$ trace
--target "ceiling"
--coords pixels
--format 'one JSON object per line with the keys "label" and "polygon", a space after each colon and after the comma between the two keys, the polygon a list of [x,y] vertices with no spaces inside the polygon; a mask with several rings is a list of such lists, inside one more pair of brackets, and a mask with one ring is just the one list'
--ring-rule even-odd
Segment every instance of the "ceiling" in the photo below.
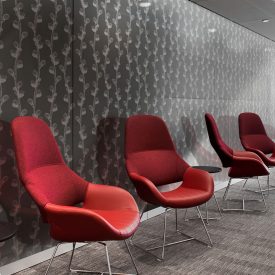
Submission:
{"label": "ceiling", "polygon": [[[274,41],[275,41],[275,0],[189,0],[195,3],[208,9],[226,18],[251,30]],[[269,22],[263,23],[262,20],[265,19],[269,19]]]}

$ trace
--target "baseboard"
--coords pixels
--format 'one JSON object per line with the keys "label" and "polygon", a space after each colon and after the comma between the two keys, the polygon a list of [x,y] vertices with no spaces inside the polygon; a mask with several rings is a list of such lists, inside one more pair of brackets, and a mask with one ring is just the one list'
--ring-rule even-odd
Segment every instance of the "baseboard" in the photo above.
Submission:
{"label": "baseboard", "polygon": [[[55,247],[53,247],[27,257],[11,263],[4,266],[0,267],[0,275],[10,275],[18,272],[38,264],[50,259],[53,253]],[[63,243],[65,244],[60,245],[58,250],[56,254],[56,256],[61,255],[70,251],[72,251],[72,244],[68,243]],[[83,246],[87,244],[85,243],[79,243],[75,246],[78,248]]]}
{"label": "baseboard", "polygon": [[[48,249],[19,260],[11,263],[4,266],[0,267],[0,275],[10,275],[28,268],[33,266],[50,259],[54,250],[54,246],[53,248]],[[144,214],[141,221],[142,222],[149,219],[164,213],[165,209],[165,208],[161,207],[157,207],[157,208],[151,210],[144,213]],[[72,245],[70,244],[62,244],[59,248],[56,255],[60,255],[68,252],[72,250]],[[227,182],[216,182],[215,187],[215,191],[221,190],[222,189],[227,186]],[[232,179],[232,184],[234,184],[240,181],[242,181],[238,179]],[[80,247],[86,245],[85,243],[78,243],[76,247]]]}

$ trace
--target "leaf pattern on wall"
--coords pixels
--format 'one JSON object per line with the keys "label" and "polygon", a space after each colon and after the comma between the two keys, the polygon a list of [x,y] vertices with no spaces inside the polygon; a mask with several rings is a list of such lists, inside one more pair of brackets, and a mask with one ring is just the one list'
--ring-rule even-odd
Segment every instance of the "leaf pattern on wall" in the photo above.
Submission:
{"label": "leaf pattern on wall", "polygon": [[[274,89],[272,85],[274,68],[270,63],[271,55],[270,51],[274,48],[274,43],[227,20],[187,1],[176,0],[154,0],[149,8],[141,8],[138,0],[98,0],[90,2],[81,2],[75,5],[75,13],[81,16],[75,21],[75,30],[79,35],[75,47],[74,57],[81,53],[81,58],[75,58],[78,69],[74,71],[74,94],[78,101],[76,113],[84,112],[81,118],[81,128],[75,127],[74,138],[80,145],[74,148],[74,164],[78,172],[89,180],[122,186],[134,193],[132,185],[129,181],[124,168],[123,149],[124,128],[126,117],[138,113],[147,113],[162,116],[166,121],[179,151],[191,164],[212,164],[221,165],[209,143],[204,121],[204,112],[211,112],[216,116],[225,140],[236,149],[241,148],[238,136],[237,119],[238,114],[243,111],[253,111],[259,113],[267,124],[271,124],[271,114],[263,107],[271,104],[267,99]],[[217,180],[226,180],[226,171],[217,176]],[[85,30],[85,36],[80,34]],[[79,122],[79,115],[75,120]],[[82,88],[86,87],[85,93]]]}
{"label": "leaf pattern on wall", "polygon": [[48,123],[57,139],[66,161],[70,166],[72,159],[72,43],[73,39],[72,28],[72,0],[14,0],[8,1],[0,0],[0,112],[1,116],[0,127],[0,191],[0,214],[1,220],[7,220],[14,223],[18,226],[18,233],[16,237],[1,244],[1,266],[8,263],[38,252],[52,246],[54,242],[50,239],[47,225],[43,224],[38,209],[26,192],[18,178],[15,156],[10,131],[10,122],[15,116],[29,115],[39,117]]}
{"label": "leaf pattern on wall", "polygon": [[[273,117],[275,113],[274,105],[275,95],[275,48],[274,43],[196,5],[185,0],[152,0],[150,8],[142,8],[137,0],[81,0],[77,1],[69,0],[0,0],[0,112],[1,116],[0,131],[0,216],[2,220],[8,220],[18,225],[20,234],[15,238],[4,243],[0,252],[2,265],[40,251],[52,246],[54,242],[49,238],[48,227],[42,223],[38,210],[19,182],[11,139],[9,122],[18,115],[32,115],[45,120],[51,128],[67,162],[78,173],[90,181],[121,186],[133,193],[141,205],[126,174],[123,155],[124,129],[126,118],[132,114],[141,113],[155,114],[165,118],[179,152],[191,165],[200,164],[221,165],[209,142],[204,121],[204,112],[212,112],[217,119],[224,139],[234,148],[241,148],[238,136],[237,117],[241,111],[251,111],[259,113],[266,124],[268,131],[275,137]],[[215,178],[221,182],[227,178],[226,170]]]}

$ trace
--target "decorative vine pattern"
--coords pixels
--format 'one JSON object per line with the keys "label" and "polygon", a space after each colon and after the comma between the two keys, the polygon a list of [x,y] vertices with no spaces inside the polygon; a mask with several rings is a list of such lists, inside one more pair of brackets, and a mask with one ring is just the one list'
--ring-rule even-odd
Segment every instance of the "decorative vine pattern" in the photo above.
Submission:
{"label": "decorative vine pattern", "polygon": [[[21,0],[4,1],[0,0],[0,112],[1,116],[0,127],[1,140],[0,145],[0,178],[1,216],[18,226],[18,230],[22,233],[11,240],[1,244],[1,266],[45,249],[51,246],[52,242],[46,232],[45,226],[40,218],[39,210],[26,192],[19,180],[10,131],[9,123],[15,116],[31,115],[47,120],[55,135],[59,132],[62,136],[66,135],[66,138],[57,140],[68,164],[72,160],[71,139],[72,108],[71,99],[67,102],[66,97],[73,92],[71,84],[72,78],[71,66],[72,54],[72,34],[67,32],[66,26],[72,30],[72,20],[68,21],[72,13],[70,0],[58,0],[54,1],[38,0],[30,0],[28,4]],[[64,44],[55,41],[61,37],[68,37],[67,41],[63,40]]]}
{"label": "decorative vine pattern", "polygon": [[[257,67],[265,66],[264,55],[259,53],[260,49],[271,47],[269,41],[230,23],[186,1],[176,0],[153,0],[149,8],[142,8],[137,0],[120,1],[94,0],[84,8],[90,12],[83,13],[83,3],[77,6],[76,11],[82,15],[79,21],[84,23],[88,16],[90,25],[85,27],[92,30],[91,33],[85,32],[85,36],[79,37],[84,47],[78,46],[77,55],[79,55],[79,49],[84,48],[78,66],[85,64],[85,70],[76,75],[75,91],[79,91],[83,84],[83,76],[89,86],[91,80],[90,94],[83,97],[83,92],[78,92],[78,113],[85,109],[85,120],[81,121],[85,128],[85,143],[81,130],[78,139],[82,145],[74,152],[81,161],[77,166],[78,171],[88,179],[103,182],[126,186],[131,189],[124,167],[123,154],[123,136],[125,117],[138,113],[152,113],[162,116],[167,122],[180,153],[187,154],[186,158],[195,164],[199,161],[213,161],[213,152],[209,146],[202,114],[206,111],[224,115],[226,122],[222,128],[226,135],[233,135],[225,130],[231,121],[228,115],[229,107],[225,107],[223,112],[213,103],[217,101],[223,106],[228,106],[224,102],[244,99],[243,93],[250,93],[253,101],[258,102],[250,108],[260,111],[265,101],[246,87],[253,75],[269,81],[269,76]],[[230,44],[235,47],[239,45],[236,34],[247,38],[251,47],[247,46],[250,65],[246,65],[246,58],[228,48]],[[202,149],[201,142],[210,153],[201,159],[193,155]],[[240,101],[240,107],[230,107],[234,114],[246,106]],[[210,34],[207,30],[212,23],[217,29],[216,33]],[[238,73],[234,73],[232,60],[236,59]],[[189,126],[184,133],[181,127],[184,120]],[[75,27],[79,34],[84,29],[82,24]],[[188,135],[193,137],[193,143],[188,142]],[[229,78],[232,83],[231,88],[225,78]],[[219,52],[222,60],[216,60]],[[234,93],[237,89],[243,91],[238,94]],[[271,117],[265,113],[266,120]],[[192,147],[193,152],[187,151]],[[240,80],[236,81],[238,74]],[[195,131],[191,129],[194,124]],[[203,136],[203,141],[199,140]]]}
{"label": "decorative vine pattern", "polygon": [[16,15],[16,19],[13,22],[13,28],[17,30],[18,32],[18,40],[13,42],[14,49],[9,52],[14,60],[14,63],[13,68],[8,69],[8,72],[13,79],[14,85],[13,90],[16,97],[17,98],[13,100],[12,106],[17,109],[18,115],[22,116],[26,115],[27,111],[25,108],[22,108],[21,100],[24,96],[24,92],[22,89],[23,83],[20,79],[19,81],[18,75],[19,71],[23,69],[23,61],[20,59],[22,51],[22,46],[23,40],[27,37],[28,33],[27,32],[22,30],[22,21],[24,20],[25,16],[25,15],[22,10],[23,10],[23,3],[16,0],[14,2],[14,10]]}
{"label": "decorative vine pattern", "polygon": [[[93,127],[92,128],[92,134],[96,136],[96,130],[98,126],[99,122],[99,117],[97,113],[97,106],[99,102],[98,96],[100,92],[99,83],[103,75],[100,70],[100,66],[101,60],[99,51],[96,44],[100,42],[100,37],[98,32],[99,30],[99,20],[102,14],[102,10],[99,4],[99,0],[95,0],[93,3],[93,7],[96,11],[94,16],[92,20],[92,24],[91,29],[94,37],[90,41],[90,45],[92,50],[93,62],[92,69],[95,75],[94,79],[92,83],[91,96],[91,102],[89,105],[89,109],[91,113],[91,119]],[[91,163],[91,168],[89,171],[90,176],[94,179],[98,165],[97,162],[97,144],[93,143],[91,146],[91,151],[90,155]]]}
{"label": "decorative vine pattern", "polygon": [[86,126],[83,122],[83,116],[85,116],[87,111],[86,110],[85,103],[86,97],[86,93],[90,86],[86,79],[87,70],[86,65],[87,61],[84,57],[84,52],[87,47],[87,43],[85,41],[87,25],[90,23],[90,19],[86,15],[86,11],[88,7],[88,2],[81,0],[80,3],[79,14],[83,19],[83,23],[80,27],[80,31],[77,36],[79,40],[79,48],[76,49],[76,53],[79,57],[79,69],[80,71],[78,80],[82,85],[82,90],[79,95],[79,98],[77,102],[77,106],[79,107],[79,115],[76,115],[75,119],[79,125],[79,137],[78,146],[82,153],[80,158],[78,164],[77,172],[82,176],[84,176],[83,172],[85,166],[86,158],[87,154],[89,153],[89,149],[85,147],[85,141],[87,138],[86,130]]}
{"label": "decorative vine pattern", "polygon": [[63,149],[63,153],[67,164],[70,164],[72,160],[71,149],[71,145],[67,142],[69,137],[72,132],[71,124],[72,120],[71,116],[72,114],[72,95],[73,91],[72,84],[72,56],[73,30],[72,8],[69,3],[69,0],[64,0],[64,9],[65,13],[66,23],[64,27],[64,31],[67,35],[67,43],[65,43],[62,52],[64,59],[63,64],[60,64],[59,68],[63,75],[64,84],[65,84],[66,93],[63,98],[64,101],[67,105],[67,111],[64,112],[61,122],[64,127],[63,130],[63,134],[59,136],[59,140],[61,141]]}
{"label": "decorative vine pattern", "polygon": [[[0,0],[0,112],[2,121],[0,125],[0,193],[3,204],[2,214],[19,226],[21,234],[11,241],[2,244],[1,265],[40,251],[53,245],[42,222],[38,210],[18,180],[14,152],[7,123],[17,116],[31,115],[45,119],[56,137],[65,159],[80,175],[91,181],[122,186],[135,194],[126,174],[123,155],[124,129],[126,117],[139,113],[157,114],[165,119],[179,152],[191,165],[210,163],[220,165],[208,141],[203,115],[207,110],[216,116],[224,138],[236,149],[240,148],[237,130],[236,116],[241,112],[249,110],[259,113],[270,129],[275,127],[272,123],[275,80],[275,48],[274,43],[205,10],[185,0],[151,0],[151,7],[143,8],[138,0],[29,0],[28,4],[22,0]],[[218,180],[225,180],[226,173],[219,175]],[[215,32],[210,33],[208,28],[216,28]],[[5,253],[11,246],[12,253]]]}
{"label": "decorative vine pattern", "polygon": [[50,30],[51,34],[50,40],[46,40],[46,44],[48,47],[50,51],[50,55],[51,65],[49,68],[49,72],[52,76],[53,78],[53,84],[49,85],[49,89],[51,93],[48,97],[48,101],[50,104],[50,108],[49,112],[46,113],[45,116],[49,122],[49,124],[54,135],[55,136],[59,135],[58,134],[57,124],[53,122],[55,121],[53,119],[54,113],[58,110],[56,102],[57,92],[57,88],[58,84],[61,80],[61,76],[58,73],[58,66],[60,63],[58,55],[57,57],[57,53],[55,50],[55,43],[59,38],[58,34],[56,30],[58,26],[58,16],[62,8],[62,6],[58,4],[58,0],[49,0],[53,3],[54,7],[54,12],[50,12],[50,17],[52,21],[48,26],[49,30]]}
{"label": "decorative vine pattern", "polygon": [[35,45],[35,49],[32,52],[32,56],[35,60],[36,58],[37,67],[33,72],[34,79],[31,83],[31,85],[33,89],[33,98],[28,98],[28,102],[31,106],[33,110],[32,112],[34,117],[39,117],[41,114],[41,110],[37,109],[37,100],[42,97],[42,93],[40,88],[41,80],[41,71],[42,69],[45,65],[45,60],[41,60],[41,51],[43,47],[43,44],[41,40],[41,36],[38,32],[38,25],[42,23],[42,18],[41,13],[40,15],[42,5],[41,0],[35,0],[35,4],[32,5],[32,10],[34,14],[34,22],[29,22],[29,26],[33,33],[33,41]]}

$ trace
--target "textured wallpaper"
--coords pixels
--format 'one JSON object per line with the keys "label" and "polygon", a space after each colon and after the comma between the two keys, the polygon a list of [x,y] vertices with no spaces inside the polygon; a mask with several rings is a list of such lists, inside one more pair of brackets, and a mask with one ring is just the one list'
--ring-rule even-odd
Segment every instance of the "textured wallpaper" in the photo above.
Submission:
{"label": "textured wallpaper", "polygon": [[14,153],[10,133],[10,122],[15,116],[33,115],[44,119],[51,128],[58,142],[67,163],[71,165],[72,157],[72,24],[72,15],[71,2],[67,0],[26,0],[22,1],[14,0],[0,0],[0,129],[0,218],[15,223],[18,227],[18,237],[1,244],[0,255],[0,265],[22,258],[28,255],[33,254],[53,245],[49,237],[47,226],[43,225],[38,210],[18,180]]}
{"label": "textured wallpaper", "polygon": [[[221,165],[209,143],[204,120],[204,112],[211,112],[216,117],[224,139],[234,148],[241,148],[238,136],[237,116],[240,112],[251,111],[259,113],[271,134],[275,136],[274,121],[275,109],[272,104],[275,100],[275,47],[274,43],[190,2],[183,0],[152,0],[149,8],[140,7],[137,0],[76,0],[51,0],[0,0],[0,113],[2,121],[0,128],[0,187],[1,217],[17,224],[19,228],[17,238],[3,243],[0,252],[1,265],[40,251],[54,245],[48,235],[48,228],[41,223],[38,211],[19,182],[9,128],[11,119],[19,115],[35,115],[45,120],[52,129],[67,162],[80,175],[95,182],[121,186],[129,190],[136,196],[125,172],[123,157],[124,128],[126,117],[138,113],[147,113],[162,116],[167,123],[179,152],[191,165],[206,164]],[[226,171],[216,177],[217,181],[226,180]]]}
{"label": "textured wallpaper", "polygon": [[[127,116],[138,113],[156,114],[163,117],[167,122],[179,151],[191,164],[220,164],[209,143],[204,120],[204,112],[211,112],[218,120],[224,139],[235,149],[241,148],[238,135],[237,117],[240,112],[251,111],[259,113],[267,125],[271,123],[271,109],[274,109],[270,99],[274,92],[275,69],[274,64],[274,43],[194,4],[183,0],[159,0],[151,1],[151,8],[141,8],[137,0],[125,0],[109,1],[95,0],[75,2],[75,19],[74,29],[76,36],[74,56],[74,96],[76,105],[74,111],[75,116],[74,125],[74,166],[77,172],[88,179],[122,186],[132,190],[132,186],[125,173],[123,158],[123,140],[125,120]],[[226,180],[226,172],[218,176],[217,180]]]}

